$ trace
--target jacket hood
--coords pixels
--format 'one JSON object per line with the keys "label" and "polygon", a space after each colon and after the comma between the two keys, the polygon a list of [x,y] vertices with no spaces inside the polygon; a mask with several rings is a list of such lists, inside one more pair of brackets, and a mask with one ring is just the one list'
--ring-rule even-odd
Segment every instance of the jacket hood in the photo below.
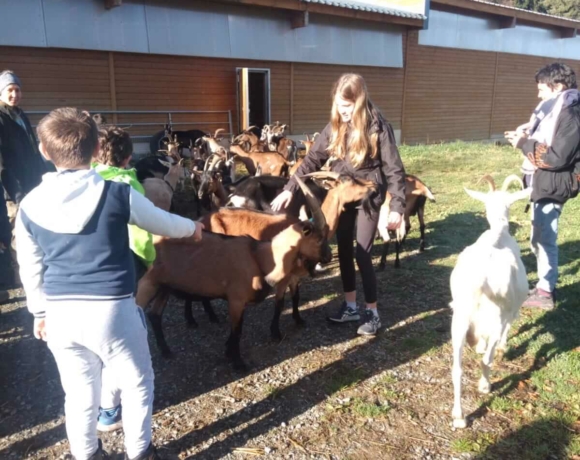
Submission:
{"label": "jacket hood", "polygon": [[93,170],[68,170],[54,173],[48,173],[43,176],[42,183],[30,192],[23,200],[21,206],[28,218],[41,227],[56,233],[64,233],[77,234],[81,232],[94,214],[104,191],[105,181]]}

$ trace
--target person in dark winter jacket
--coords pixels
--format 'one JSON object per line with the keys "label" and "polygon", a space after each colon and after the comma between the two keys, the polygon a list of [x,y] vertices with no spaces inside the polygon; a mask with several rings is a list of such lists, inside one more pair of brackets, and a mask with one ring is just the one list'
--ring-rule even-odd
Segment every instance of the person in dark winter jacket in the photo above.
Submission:
{"label": "person in dark winter jacket", "polygon": [[539,123],[531,137],[516,133],[507,137],[513,146],[522,150],[534,168],[531,199],[533,203],[531,245],[537,260],[538,283],[524,303],[525,307],[533,307],[551,310],[555,305],[555,294],[558,277],[558,250],[557,241],[559,217],[567,200],[575,197],[578,193],[580,172],[580,93],[577,89],[576,74],[567,64],[555,63],[544,67],[537,72],[536,79],[540,98],[544,100],[554,99],[552,108]]}
{"label": "person in dark winter jacket", "polygon": [[[387,228],[394,230],[400,226],[405,209],[405,171],[396,144],[392,128],[371,101],[363,77],[355,74],[344,74],[337,82],[333,91],[333,103],[330,122],[319,136],[295,174],[300,177],[320,169],[331,156],[334,160],[331,167],[332,171],[352,173],[359,178],[374,181],[378,185],[381,192],[377,198],[377,206],[383,203],[387,190],[392,196]],[[356,282],[353,255],[353,237],[356,223],[356,259],[361,275],[366,305],[363,324],[357,329],[360,335],[374,335],[381,325],[377,309],[376,277],[372,263],[371,252],[379,220],[379,211],[368,214],[356,204],[344,211],[340,217],[337,231],[338,253],[345,300],[337,314],[328,318],[335,322],[359,321],[360,316],[356,301]],[[278,211],[288,206],[298,188],[297,182],[291,179],[285,189],[272,203],[273,210]]]}
{"label": "person in dark winter jacket", "polygon": [[21,82],[13,72],[8,70],[0,73],[0,178],[7,198],[11,203],[11,207],[17,207],[24,196],[40,183],[43,175],[49,169],[42,158],[38,149],[38,143],[31,125],[26,115],[19,107],[22,96]]}
{"label": "person in dark winter jacket", "polygon": [[[12,232],[8,216],[4,195],[2,192],[0,195],[0,304],[6,302],[9,298],[9,294],[7,290],[13,288],[14,274],[11,263],[10,248]],[[0,183],[0,191],[3,191],[1,181]]]}

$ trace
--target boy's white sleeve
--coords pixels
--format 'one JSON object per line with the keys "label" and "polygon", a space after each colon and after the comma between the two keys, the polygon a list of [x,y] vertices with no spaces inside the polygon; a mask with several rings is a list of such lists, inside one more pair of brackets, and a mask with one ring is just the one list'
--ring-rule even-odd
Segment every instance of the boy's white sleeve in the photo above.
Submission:
{"label": "boy's white sleeve", "polygon": [[43,261],[44,253],[32,236],[27,230],[22,221],[21,214],[21,210],[19,210],[15,223],[15,232],[17,256],[20,277],[26,296],[28,310],[33,314],[35,318],[45,318],[45,297],[43,289],[43,276],[44,268]]}
{"label": "boy's white sleeve", "polygon": [[191,220],[165,211],[157,207],[148,199],[132,188],[130,189],[130,206],[131,210],[129,224],[132,224],[153,234],[163,236],[174,238],[181,238],[191,236],[195,231],[195,223]]}

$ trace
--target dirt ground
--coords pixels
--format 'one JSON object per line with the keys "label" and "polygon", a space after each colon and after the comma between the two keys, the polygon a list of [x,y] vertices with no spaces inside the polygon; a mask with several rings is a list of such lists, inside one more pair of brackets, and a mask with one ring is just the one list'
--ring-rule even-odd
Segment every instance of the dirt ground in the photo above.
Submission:
{"label": "dirt ground", "polygon": [[[447,294],[441,286],[412,276],[404,267],[394,271],[391,260],[385,272],[379,274],[380,312],[385,329],[375,338],[357,337],[355,324],[333,325],[327,322],[326,315],[339,305],[340,281],[335,261],[319,278],[306,280],[301,289],[301,312],[308,325],[299,329],[293,322],[288,307],[280,322],[284,337],[279,344],[269,337],[269,323],[273,310],[272,298],[258,306],[248,307],[242,342],[242,353],[251,370],[246,374],[235,373],[223,355],[228,326],[226,307],[218,302],[215,309],[221,323],[211,324],[199,306],[194,313],[200,327],[190,330],[184,322],[182,306],[175,300],[167,309],[164,324],[168,343],[174,353],[173,359],[163,359],[150,334],[150,345],[155,373],[154,440],[163,458],[253,458],[262,452],[269,458],[311,458],[332,459],[355,458],[432,459],[462,457],[449,453],[451,387],[448,356],[435,356],[432,351],[449,341],[449,314]],[[14,291],[15,301],[2,307],[0,334],[2,397],[0,408],[0,458],[64,458],[68,447],[64,428],[63,395],[54,361],[45,343],[35,340],[31,334],[32,319],[25,308],[21,291]],[[121,432],[101,435],[107,450],[121,454],[123,437]],[[400,303],[399,295],[394,278],[405,279],[405,304]],[[409,257],[420,257],[428,264],[428,255],[416,253]],[[493,422],[502,425],[502,418],[492,418]],[[255,448],[243,453],[236,448]],[[424,302],[426,292],[433,302]]]}

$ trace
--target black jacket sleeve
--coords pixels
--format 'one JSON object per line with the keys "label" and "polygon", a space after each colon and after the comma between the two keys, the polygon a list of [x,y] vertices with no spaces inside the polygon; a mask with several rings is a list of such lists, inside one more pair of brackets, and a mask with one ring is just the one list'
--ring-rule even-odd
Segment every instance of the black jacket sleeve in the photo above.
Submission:
{"label": "black jacket sleeve", "polygon": [[23,197],[22,189],[20,184],[15,176],[9,170],[4,167],[4,158],[6,146],[8,139],[7,140],[8,133],[2,116],[0,119],[0,182],[3,186],[4,190],[0,190],[2,194],[5,190],[11,200],[18,204]]}
{"label": "black jacket sleeve", "polygon": [[[295,173],[293,177],[296,176],[302,177],[306,174],[320,170],[329,157],[327,149],[330,143],[331,127],[329,123],[318,137],[300,166]],[[293,193],[299,189],[299,185],[294,178],[291,178],[284,189],[292,192]]]}
{"label": "black jacket sleeve", "polygon": [[395,137],[391,125],[385,122],[385,126],[379,137],[379,141],[381,160],[381,169],[387,185],[387,191],[391,194],[390,211],[397,212],[404,215],[406,205],[405,192],[405,171],[396,143]]}
{"label": "black jacket sleeve", "polygon": [[[563,110],[557,123],[552,144],[542,158],[546,166],[539,168],[552,171],[569,170],[577,160],[577,156],[580,149],[580,121],[569,108]],[[536,147],[537,141],[533,139],[529,139],[522,145],[522,151],[526,154],[533,153]]]}

